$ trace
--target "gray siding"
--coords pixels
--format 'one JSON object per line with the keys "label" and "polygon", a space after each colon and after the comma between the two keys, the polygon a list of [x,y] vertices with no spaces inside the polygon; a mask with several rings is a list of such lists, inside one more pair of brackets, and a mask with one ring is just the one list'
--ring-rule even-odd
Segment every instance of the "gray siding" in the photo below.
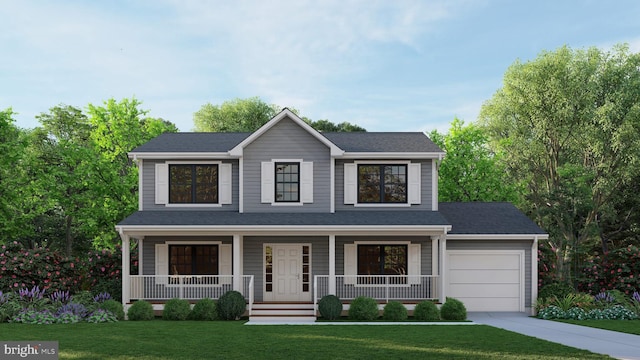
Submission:
{"label": "gray siding", "polygon": [[493,240],[480,241],[474,240],[447,240],[446,242],[447,250],[525,250],[525,307],[529,308],[532,306],[531,281],[532,280],[531,273],[531,251],[532,241],[510,240]]}
{"label": "gray siding", "polygon": [[288,244],[292,243],[311,244],[312,261],[311,266],[312,278],[316,275],[328,275],[328,260],[329,256],[328,241],[328,237],[299,237],[295,236],[277,237],[254,237],[248,236],[243,239],[244,247],[243,259],[244,267],[244,275],[254,275],[254,290],[255,301],[263,301],[263,278],[264,272],[263,263],[263,244],[267,243],[276,244]]}
{"label": "gray siding", "polygon": [[413,244],[417,243],[421,244],[421,275],[432,275],[432,241],[430,237],[397,237],[375,236],[336,236],[336,275],[344,275],[344,244],[352,244],[356,241],[374,241],[382,243],[392,243],[395,241],[409,241]]}
{"label": "gray siding", "polygon": [[143,271],[142,275],[155,275],[155,245],[167,241],[183,241],[187,243],[195,241],[220,241],[225,244],[232,244],[232,237],[226,236],[209,236],[187,237],[165,236],[155,236],[151,237],[147,237],[142,241],[143,245]]}
{"label": "gray siding", "polygon": [[[191,210],[224,211],[238,211],[239,207],[239,162],[236,160],[227,160],[221,162],[225,163],[232,163],[232,204],[224,205],[220,207],[178,207],[168,207],[164,205],[159,205],[155,204],[155,163],[164,163],[164,160],[143,160],[143,187],[142,191],[143,197],[143,210],[147,211],[151,210],[155,211],[162,210]],[[204,160],[201,159],[197,160],[192,160],[195,162]],[[179,160],[182,161],[190,161],[188,160]]]}
{"label": "gray siding", "polygon": [[[412,159],[411,163],[421,163],[421,204],[413,205],[409,207],[393,207],[394,211],[413,210],[432,210],[432,160],[420,160]],[[336,212],[338,211],[359,210],[357,211],[370,210],[374,211],[382,209],[379,207],[354,207],[354,205],[344,205],[344,163],[352,163],[355,161],[349,160],[336,160],[335,175],[335,206]],[[378,161],[382,164],[387,160],[383,160]],[[396,159],[400,160],[404,159]]]}
{"label": "gray siding", "polygon": [[[330,212],[330,149],[290,119],[283,119],[244,149],[244,212]],[[274,159],[301,159],[307,162],[313,162],[314,179],[313,184],[313,202],[299,206],[276,206],[261,203],[261,163]]]}

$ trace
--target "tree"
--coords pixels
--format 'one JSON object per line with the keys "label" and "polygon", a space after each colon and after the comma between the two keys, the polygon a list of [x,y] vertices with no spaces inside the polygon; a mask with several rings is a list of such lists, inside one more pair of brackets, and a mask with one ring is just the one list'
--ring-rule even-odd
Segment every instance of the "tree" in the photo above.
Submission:
{"label": "tree", "polygon": [[14,125],[13,112],[11,108],[0,111],[0,214],[0,243],[18,229],[12,219],[21,212],[16,207],[16,201],[20,199],[18,193],[19,185],[16,181],[15,170],[17,165],[20,163],[25,145],[24,132]]}
{"label": "tree", "polygon": [[517,199],[515,181],[507,177],[499,161],[499,156],[492,151],[487,144],[489,140],[485,130],[481,127],[472,123],[465,126],[462,120],[455,117],[447,134],[440,134],[436,129],[428,135],[447,154],[440,164],[439,173],[439,201],[513,201]]}
{"label": "tree", "polygon": [[[265,124],[285,108],[274,104],[267,104],[258,97],[244,99],[236,99],[224,102],[220,105],[205,104],[194,115],[195,132],[253,132]],[[343,122],[339,124],[335,124],[327,120],[320,120],[316,121],[306,118],[301,118],[307,123],[315,129],[322,132],[338,132],[367,131],[363,128],[348,122]],[[297,114],[300,112],[293,108],[288,109]]]}
{"label": "tree", "polygon": [[508,174],[526,183],[526,195],[523,204],[538,222],[550,232],[549,244],[555,253],[561,279],[571,280],[581,256],[598,244],[605,254],[608,250],[603,221],[618,222],[617,215],[612,210],[618,194],[636,181],[640,155],[640,54],[630,54],[627,46],[619,45],[610,52],[604,52],[596,48],[573,50],[565,46],[553,52],[543,52],[535,60],[524,63],[516,61],[505,74],[502,88],[481,108],[480,121],[488,127],[493,148],[505,155],[504,160]]}
{"label": "tree", "polygon": [[245,99],[236,99],[224,102],[219,106],[208,103],[202,106],[194,115],[195,132],[251,132],[256,130],[267,122],[282,110],[279,106],[272,104],[268,104],[256,97]]}

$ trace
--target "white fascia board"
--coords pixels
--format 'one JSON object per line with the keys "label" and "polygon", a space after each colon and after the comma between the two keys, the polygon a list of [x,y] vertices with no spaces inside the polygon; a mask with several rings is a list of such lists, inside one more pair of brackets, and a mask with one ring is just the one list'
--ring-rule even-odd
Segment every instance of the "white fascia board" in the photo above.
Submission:
{"label": "white fascia board", "polygon": [[549,235],[547,234],[447,234],[446,236],[447,240],[523,240],[548,239]]}
{"label": "white fascia board", "polygon": [[285,108],[268,122],[245,139],[228,152],[230,156],[239,157],[243,155],[243,149],[271,128],[280,121],[286,117],[288,117],[313,136],[329,148],[332,156],[339,156],[343,154],[345,150],[339,149],[336,145],[306,123],[299,117],[289,109]]}
{"label": "white fascia board", "polygon": [[175,159],[230,159],[235,157],[230,156],[228,152],[144,152],[142,153],[128,153],[129,158],[152,159],[168,159],[166,160]]}
{"label": "white fascia board", "polygon": [[277,234],[306,235],[386,235],[409,236],[432,236],[446,234],[452,227],[448,225],[420,225],[398,226],[304,226],[279,226],[243,225],[220,226],[204,225],[177,226],[137,225],[115,226],[119,233],[135,237],[137,235],[151,236],[170,235],[232,235],[236,234],[249,235],[273,235]]}
{"label": "white fascia board", "polygon": [[435,153],[427,152],[344,152],[343,156],[339,156],[340,159],[441,159],[445,153],[433,152]]}

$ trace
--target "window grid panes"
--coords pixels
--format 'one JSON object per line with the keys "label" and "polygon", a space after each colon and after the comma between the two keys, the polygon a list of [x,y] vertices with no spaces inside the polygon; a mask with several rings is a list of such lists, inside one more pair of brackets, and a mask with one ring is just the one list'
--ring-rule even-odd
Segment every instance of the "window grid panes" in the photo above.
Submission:
{"label": "window grid panes", "polygon": [[[406,276],[407,272],[408,256],[407,245],[358,245],[358,275],[389,275]],[[373,278],[359,278],[359,283],[384,283],[384,279],[372,277]],[[406,283],[406,278],[391,278],[394,284]]]}
{"label": "window grid panes", "polygon": [[407,165],[370,165],[366,164],[364,165],[358,165],[358,203],[407,203]]}
{"label": "window grid panes", "polygon": [[275,164],[275,198],[276,202],[299,202],[300,190],[300,163],[289,163],[279,162]]}
{"label": "window grid panes", "polygon": [[169,266],[171,275],[218,275],[218,245],[170,245],[169,250]]}
{"label": "window grid panes", "polygon": [[169,165],[169,199],[170,203],[218,203],[218,165],[214,164],[192,165]]}

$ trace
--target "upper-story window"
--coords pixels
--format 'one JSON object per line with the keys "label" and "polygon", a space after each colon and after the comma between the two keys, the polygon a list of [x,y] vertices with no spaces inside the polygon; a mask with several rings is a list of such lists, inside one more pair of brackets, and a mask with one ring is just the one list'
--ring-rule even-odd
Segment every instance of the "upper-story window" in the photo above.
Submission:
{"label": "upper-story window", "polygon": [[422,190],[422,178],[421,163],[402,160],[377,161],[363,160],[357,160],[352,163],[344,163],[344,204],[351,204],[355,206],[372,207],[406,207],[421,204]]}
{"label": "upper-story window", "polygon": [[275,162],[275,202],[299,202],[300,194],[300,164],[296,162]]}
{"label": "upper-story window", "polygon": [[395,165],[363,164],[358,166],[358,203],[407,203],[407,164]]}
{"label": "upper-story window", "polygon": [[218,203],[218,164],[171,164],[169,167],[169,203],[193,203],[214,204]]}

